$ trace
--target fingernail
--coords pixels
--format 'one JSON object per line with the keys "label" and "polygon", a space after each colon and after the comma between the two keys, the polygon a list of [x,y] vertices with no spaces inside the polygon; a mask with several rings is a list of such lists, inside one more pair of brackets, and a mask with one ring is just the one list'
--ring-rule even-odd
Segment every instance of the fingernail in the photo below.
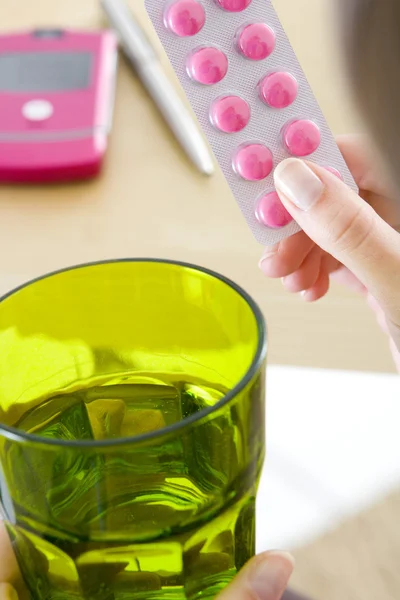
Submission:
{"label": "fingernail", "polygon": [[264,260],[268,259],[275,256],[277,252],[273,250],[268,250],[270,251],[265,251],[263,255],[262,256],[261,261]]}
{"label": "fingernail", "polygon": [[266,248],[258,264],[259,267],[262,271],[262,266],[264,262],[265,261],[275,257],[278,252],[279,248],[279,243],[275,245],[267,248]]}
{"label": "fingernail", "polygon": [[249,579],[249,583],[255,597],[260,600],[268,600],[268,598],[278,596],[279,593],[283,592],[286,588],[294,567],[294,559],[292,555],[286,552],[271,552],[267,554],[265,559],[259,562],[250,575]]}
{"label": "fingernail", "polygon": [[1,585],[0,583],[0,600],[18,600],[18,596],[16,591],[12,585],[6,583],[2,583]]}
{"label": "fingernail", "polygon": [[258,264],[258,265],[262,272],[263,270],[263,266],[265,262],[266,261],[270,258],[272,257],[264,256],[260,259],[260,260]]}
{"label": "fingernail", "polygon": [[309,290],[304,290],[300,292],[300,295],[303,301],[305,302],[309,302],[310,298],[309,297]]}
{"label": "fingernail", "polygon": [[292,158],[281,162],[276,168],[274,174],[275,184],[278,191],[282,193],[285,197],[303,211],[307,211],[318,201],[322,194],[324,189],[324,184],[307,165],[304,161]]}

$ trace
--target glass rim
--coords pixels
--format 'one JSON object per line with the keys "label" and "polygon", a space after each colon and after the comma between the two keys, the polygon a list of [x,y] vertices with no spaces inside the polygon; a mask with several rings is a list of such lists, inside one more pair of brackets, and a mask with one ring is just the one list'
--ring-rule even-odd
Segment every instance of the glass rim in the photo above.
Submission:
{"label": "glass rim", "polygon": [[115,439],[95,440],[60,440],[48,438],[26,432],[0,422],[0,435],[14,442],[27,442],[49,446],[69,448],[100,448],[124,446],[150,441],[179,432],[201,420],[227,405],[246,387],[261,366],[266,356],[267,346],[267,330],[264,317],[258,305],[244,289],[227,277],[207,268],[177,260],[153,258],[119,258],[82,263],[50,272],[32,279],[22,284],[0,296],[0,309],[3,302],[20,291],[38,282],[55,276],[85,268],[111,264],[138,263],[161,264],[186,268],[209,276],[222,282],[238,293],[251,309],[256,321],[258,337],[256,350],[252,360],[245,373],[238,383],[214,405],[206,408],[177,422],[157,430],[135,436],[123,437]]}

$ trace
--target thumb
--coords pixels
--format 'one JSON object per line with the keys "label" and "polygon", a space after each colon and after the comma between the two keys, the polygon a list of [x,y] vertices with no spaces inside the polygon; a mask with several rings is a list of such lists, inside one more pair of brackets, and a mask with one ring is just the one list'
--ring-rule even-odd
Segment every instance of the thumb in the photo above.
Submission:
{"label": "thumb", "polygon": [[10,584],[6,583],[0,583],[0,600],[18,600],[18,596],[16,591]]}
{"label": "thumb", "polygon": [[344,183],[325,169],[314,164],[292,158],[279,163],[274,175],[276,188],[283,204],[300,226],[313,241],[351,270],[389,312],[391,316],[396,313],[396,323],[399,316],[400,296],[400,235],[376,214],[372,208]]}
{"label": "thumb", "polygon": [[228,587],[218,596],[217,600],[253,600],[256,598],[259,600],[281,600],[287,586],[294,567],[294,561],[290,554],[283,552],[266,552],[255,557],[243,568]]}

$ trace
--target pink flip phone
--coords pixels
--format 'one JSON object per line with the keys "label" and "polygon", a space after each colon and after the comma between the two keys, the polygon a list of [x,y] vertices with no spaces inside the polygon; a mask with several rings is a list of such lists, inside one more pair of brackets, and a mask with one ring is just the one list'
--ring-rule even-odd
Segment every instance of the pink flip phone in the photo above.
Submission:
{"label": "pink flip phone", "polygon": [[107,146],[107,142],[112,120],[117,58],[117,41],[113,33],[108,31],[94,32],[43,29],[19,34],[0,35],[0,182],[49,182],[88,178],[94,176],[100,171]]}

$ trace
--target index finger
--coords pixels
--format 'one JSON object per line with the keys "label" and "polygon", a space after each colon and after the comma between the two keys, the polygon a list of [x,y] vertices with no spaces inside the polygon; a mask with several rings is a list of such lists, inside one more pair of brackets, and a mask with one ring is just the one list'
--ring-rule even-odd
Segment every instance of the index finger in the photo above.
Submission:
{"label": "index finger", "polygon": [[389,197],[394,195],[394,187],[390,182],[390,178],[380,157],[376,149],[374,149],[368,137],[360,135],[341,135],[336,138],[338,146],[348,167],[352,174],[356,183],[360,189],[366,191]]}
{"label": "index finger", "polygon": [[360,194],[385,221],[394,227],[400,225],[400,201],[383,162],[367,137],[359,135],[345,135],[337,137],[337,142],[340,150],[349,169],[353,176],[356,183],[360,190]]}

